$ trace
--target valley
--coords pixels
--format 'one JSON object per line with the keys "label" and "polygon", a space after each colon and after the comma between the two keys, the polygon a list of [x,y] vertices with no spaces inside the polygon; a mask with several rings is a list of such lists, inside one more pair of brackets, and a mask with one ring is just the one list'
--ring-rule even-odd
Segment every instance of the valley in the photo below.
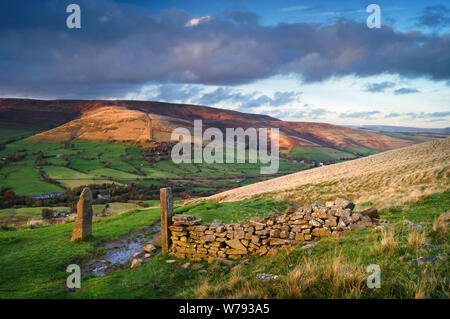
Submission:
{"label": "valley", "polygon": [[[112,193],[115,188],[135,187],[140,189],[139,196],[111,196],[107,203],[126,202],[130,200],[158,200],[160,186],[170,186],[179,200],[208,196],[227,190],[295,172],[348,160],[416,143],[412,141],[323,123],[286,122],[266,116],[200,106],[152,102],[128,101],[99,101],[0,99],[0,149],[1,209],[64,206],[70,211],[74,190],[84,185],[98,185],[99,192]],[[185,163],[175,164],[170,157],[171,150],[176,141],[171,140],[171,131],[180,126],[193,132],[195,119],[202,119],[204,130],[213,126],[225,132],[225,128],[275,127],[280,130],[280,161],[277,173],[269,175],[260,175],[260,164],[244,163]],[[36,196],[54,193],[63,195],[50,199],[36,200]],[[10,213],[0,211],[0,220],[11,222]],[[248,146],[246,146],[246,159],[248,156]],[[16,221],[23,224],[23,218]],[[103,199],[97,204],[105,204]]]}

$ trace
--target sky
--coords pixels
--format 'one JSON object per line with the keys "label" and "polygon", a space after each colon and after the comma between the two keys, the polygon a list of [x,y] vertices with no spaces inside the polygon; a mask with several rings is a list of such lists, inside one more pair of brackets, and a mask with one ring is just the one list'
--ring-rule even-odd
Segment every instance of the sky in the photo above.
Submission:
{"label": "sky", "polygon": [[[252,113],[266,114],[283,120],[325,122],[343,125],[393,125],[437,128],[450,126],[450,3],[446,1],[349,0],[331,1],[279,1],[153,0],[69,0],[5,0],[0,2],[0,97],[55,99],[128,99],[161,101],[204,105]],[[66,7],[73,2],[81,7],[81,29],[68,29]],[[372,2],[381,8],[381,28],[368,28],[366,21],[370,14],[365,10]]]}

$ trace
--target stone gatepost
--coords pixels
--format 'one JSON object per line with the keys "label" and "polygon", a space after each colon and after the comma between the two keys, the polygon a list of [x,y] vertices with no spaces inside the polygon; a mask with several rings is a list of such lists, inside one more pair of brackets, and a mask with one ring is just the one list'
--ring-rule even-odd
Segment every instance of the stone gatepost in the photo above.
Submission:
{"label": "stone gatepost", "polygon": [[75,222],[73,231],[71,241],[74,241],[80,239],[84,239],[88,236],[92,235],[92,223],[93,215],[92,202],[93,198],[91,190],[87,187],[83,189],[80,198],[77,204],[77,217]]}
{"label": "stone gatepost", "polygon": [[173,215],[173,201],[172,192],[170,187],[160,189],[160,198],[161,220],[161,237],[162,253],[168,253],[170,246],[170,232],[169,227],[171,223],[171,219]]}

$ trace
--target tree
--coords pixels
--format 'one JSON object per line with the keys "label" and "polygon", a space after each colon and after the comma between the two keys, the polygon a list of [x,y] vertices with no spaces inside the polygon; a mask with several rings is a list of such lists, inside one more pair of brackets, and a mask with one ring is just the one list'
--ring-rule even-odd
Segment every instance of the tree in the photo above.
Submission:
{"label": "tree", "polygon": [[4,194],[5,198],[11,199],[15,198],[16,195],[14,191],[10,190],[6,190]]}
{"label": "tree", "polygon": [[36,200],[33,204],[33,207],[41,207],[42,205],[42,203],[39,199],[37,202]]}
{"label": "tree", "polygon": [[42,211],[42,218],[45,219],[52,219],[53,217],[53,210],[52,210],[48,208],[43,208]]}

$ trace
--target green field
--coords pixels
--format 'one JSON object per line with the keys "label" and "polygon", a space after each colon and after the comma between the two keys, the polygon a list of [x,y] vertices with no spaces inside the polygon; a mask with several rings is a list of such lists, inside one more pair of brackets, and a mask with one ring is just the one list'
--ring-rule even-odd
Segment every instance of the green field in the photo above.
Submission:
{"label": "green field", "polygon": [[378,153],[383,152],[383,150],[370,148],[362,146],[348,146],[343,148],[343,151],[350,153],[354,153],[359,155],[366,156],[373,155]]}
{"label": "green field", "polygon": [[356,156],[350,153],[330,148],[322,147],[294,147],[290,149],[288,156],[292,158],[298,159],[320,161],[334,161],[354,159]]}
{"label": "green field", "polygon": [[42,214],[42,209],[46,208],[54,210],[57,210],[58,212],[65,211],[69,211],[71,210],[67,207],[62,206],[59,206],[55,207],[30,207],[16,208],[12,208],[0,209],[0,223],[4,220],[10,218],[27,218],[25,219],[41,218]]}
{"label": "green field", "polygon": [[[74,244],[70,240],[73,223],[54,226],[0,231],[0,298],[416,298],[449,298],[448,279],[450,275],[450,264],[445,262],[424,268],[406,261],[422,256],[429,256],[448,251],[450,238],[447,231],[432,229],[433,221],[450,207],[450,193],[442,193],[423,199],[417,203],[381,211],[381,218],[396,224],[406,218],[424,226],[422,233],[431,244],[441,245],[437,251],[426,251],[412,246],[408,241],[415,231],[398,223],[392,231],[395,241],[389,251],[380,250],[380,243],[384,235],[379,230],[371,229],[350,232],[341,238],[329,238],[321,240],[318,246],[309,250],[294,249],[282,252],[273,257],[254,258],[251,264],[242,264],[237,261],[231,266],[218,263],[199,262],[207,273],[203,274],[189,266],[186,270],[180,266],[186,260],[178,260],[174,263],[165,263],[169,256],[161,255],[135,269],[120,270],[103,277],[86,276],[82,278],[82,289],[70,294],[64,284],[68,275],[65,271],[68,264],[81,264],[105,253],[99,246],[104,242],[114,240],[135,230],[141,230],[159,219],[159,209],[133,211],[115,216],[95,220],[93,225],[94,239]],[[220,217],[224,222],[239,220],[245,216],[261,216],[283,208],[288,203],[281,203],[270,200],[255,199],[234,203],[201,203],[178,208],[177,212],[191,213],[209,220]],[[381,289],[368,289],[365,283],[367,276],[366,267],[371,264],[379,264],[382,270]],[[279,280],[262,282],[256,279],[255,275],[262,272],[279,275]]]}

